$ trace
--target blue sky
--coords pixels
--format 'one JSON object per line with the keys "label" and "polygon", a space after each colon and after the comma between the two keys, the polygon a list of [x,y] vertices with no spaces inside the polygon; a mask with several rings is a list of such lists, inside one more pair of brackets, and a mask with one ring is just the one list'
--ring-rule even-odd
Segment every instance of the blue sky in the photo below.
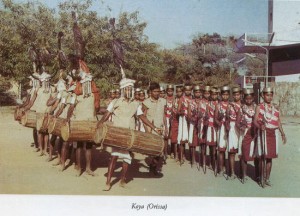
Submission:
{"label": "blue sky", "polygon": [[[149,37],[149,41],[158,43],[165,48],[173,48],[179,44],[191,42],[193,36],[198,33],[212,33],[216,32],[224,36],[233,34],[239,36],[246,32],[250,32],[267,33],[267,18],[268,0],[94,0],[94,4],[92,10],[97,10],[101,14],[111,16],[117,16],[122,11],[127,11],[132,12],[138,10],[140,15],[140,19],[149,23],[144,33]],[[38,0],[44,2],[52,8],[55,8],[61,0]],[[107,10],[108,5],[112,10]]]}

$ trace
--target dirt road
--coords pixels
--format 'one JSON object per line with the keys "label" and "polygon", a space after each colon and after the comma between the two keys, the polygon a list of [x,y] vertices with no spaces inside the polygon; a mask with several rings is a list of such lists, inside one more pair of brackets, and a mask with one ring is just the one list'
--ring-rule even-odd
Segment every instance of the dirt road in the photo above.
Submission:
{"label": "dirt road", "polygon": [[227,180],[223,177],[214,177],[213,172],[210,170],[204,175],[201,169],[200,172],[196,167],[192,169],[187,162],[181,167],[174,161],[169,159],[162,169],[163,176],[158,178],[148,173],[147,165],[145,161],[145,156],[139,154],[135,154],[135,158],[131,167],[129,168],[128,181],[126,188],[120,188],[117,181],[120,174],[121,166],[121,162],[117,164],[118,168],[113,179],[114,184],[111,191],[107,192],[102,190],[105,184],[109,153],[103,152],[95,148],[93,151],[93,160],[92,167],[97,176],[92,177],[85,174],[79,177],[74,176],[76,173],[73,166],[68,167],[64,172],[60,172],[58,167],[52,166],[55,161],[50,162],[46,162],[46,156],[40,157],[38,155],[30,145],[32,142],[32,129],[26,128],[13,120],[13,110],[9,107],[0,107],[0,194],[35,194],[80,195],[106,195],[161,196],[194,196],[201,197],[205,196],[236,197],[300,197],[300,174],[299,170],[300,158],[300,118],[284,118],[284,129],[288,138],[288,142],[286,146],[280,145],[279,158],[273,161],[273,169],[271,175],[271,180],[274,186],[262,189],[251,178],[254,178],[254,168],[252,163],[248,168],[250,177],[244,186],[239,180]]}

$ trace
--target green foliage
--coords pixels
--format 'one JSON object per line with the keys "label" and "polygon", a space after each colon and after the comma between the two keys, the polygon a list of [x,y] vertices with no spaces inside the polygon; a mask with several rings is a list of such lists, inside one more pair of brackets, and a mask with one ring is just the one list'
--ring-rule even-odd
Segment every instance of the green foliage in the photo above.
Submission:
{"label": "green foliage", "polygon": [[[93,0],[76,1],[78,0],[65,1],[59,4],[56,10],[51,9],[39,2],[18,3],[12,0],[1,0],[3,7],[0,11],[0,61],[1,65],[0,74],[4,77],[26,84],[26,77],[32,73],[32,64],[28,56],[28,48],[33,45],[39,48],[47,50],[52,54],[52,58],[47,64],[47,69],[51,74],[58,70],[57,52],[58,50],[57,35],[60,30],[64,33],[62,48],[66,54],[74,53],[73,21],[71,15],[71,11],[75,11],[78,15],[78,21],[85,43],[85,60],[103,96],[112,88],[115,88],[121,78],[120,68],[113,61],[112,43],[113,37],[109,24],[109,17],[100,15],[95,11],[90,10]],[[219,85],[232,83],[237,74],[236,69],[233,65],[221,63],[221,59],[231,59],[233,54],[227,49],[234,38],[225,39],[218,34],[199,34],[194,37],[191,44],[184,44],[172,50],[161,50],[158,44],[148,42],[148,37],[143,33],[148,24],[140,20],[138,11],[130,13],[124,11],[116,19],[116,30],[115,35],[122,43],[124,47],[124,70],[127,77],[137,80],[136,86],[146,88],[150,81],[178,84],[188,82],[199,84],[206,84]]]}

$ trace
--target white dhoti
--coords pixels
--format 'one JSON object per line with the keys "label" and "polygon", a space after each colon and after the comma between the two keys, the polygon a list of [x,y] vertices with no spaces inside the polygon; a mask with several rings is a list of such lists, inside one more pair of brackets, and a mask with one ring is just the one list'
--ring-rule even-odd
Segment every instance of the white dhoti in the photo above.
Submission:
{"label": "white dhoti", "polygon": [[131,164],[132,159],[128,151],[127,150],[123,150],[118,148],[112,148],[112,152],[111,155],[114,156],[118,156],[118,158],[123,160],[125,162],[129,164]]}
{"label": "white dhoti", "polygon": [[233,149],[236,150],[238,149],[239,143],[239,135],[235,127],[235,122],[230,122],[230,129],[228,133],[228,146],[227,150],[228,152]]}
{"label": "white dhoti", "polygon": [[186,118],[185,116],[180,116],[179,119],[178,134],[177,138],[177,142],[179,145],[182,141],[184,142],[188,141],[188,128]]}

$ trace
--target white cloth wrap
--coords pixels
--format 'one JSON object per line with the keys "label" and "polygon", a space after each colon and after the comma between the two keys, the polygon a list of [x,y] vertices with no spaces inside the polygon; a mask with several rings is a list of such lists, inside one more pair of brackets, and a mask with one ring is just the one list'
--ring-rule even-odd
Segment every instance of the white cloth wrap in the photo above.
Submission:
{"label": "white cloth wrap", "polygon": [[128,151],[127,150],[123,150],[118,148],[112,148],[112,152],[111,154],[112,156],[116,156],[120,159],[121,159],[125,162],[129,164],[131,164],[132,159]]}
{"label": "white cloth wrap", "polygon": [[242,154],[242,142],[244,138],[244,137],[247,133],[249,129],[250,128],[246,128],[244,132],[241,134],[240,134],[238,142],[238,155],[241,156]]}
{"label": "white cloth wrap", "polygon": [[[203,130],[204,124],[203,126],[203,121],[201,121],[200,126],[200,128],[198,128],[198,138],[201,139],[202,139],[203,135]],[[209,128],[209,127],[208,126],[208,128]]]}
{"label": "white cloth wrap", "polygon": [[170,130],[170,118],[166,118],[167,129],[169,133]]}
{"label": "white cloth wrap", "polygon": [[66,98],[62,98],[60,102],[62,104],[66,104]]}
{"label": "white cloth wrap", "polygon": [[[216,139],[218,135],[216,131],[216,130],[213,129],[213,127],[209,127],[207,128],[206,141],[208,142],[212,142],[212,141],[216,142],[217,140]],[[213,133],[215,140],[212,140],[212,133]]]}
{"label": "white cloth wrap", "polygon": [[255,156],[254,151],[255,143],[255,139],[253,139],[250,144],[250,148],[249,155],[251,157],[253,157],[254,154]]}
{"label": "white cloth wrap", "polygon": [[76,97],[72,95],[70,100],[70,104],[75,104],[76,98]]}
{"label": "white cloth wrap", "polygon": [[139,130],[142,132],[146,132],[145,129],[143,122],[140,120],[139,119],[140,126]]}
{"label": "white cloth wrap", "polygon": [[188,136],[188,131],[187,122],[185,116],[180,116],[179,119],[178,134],[177,139],[177,143],[180,144],[182,140],[183,141],[187,141],[189,137]]}
{"label": "white cloth wrap", "polygon": [[189,124],[189,128],[188,139],[189,144],[192,144],[193,142],[193,137],[194,125],[193,124]]}
{"label": "white cloth wrap", "polygon": [[263,145],[262,138],[260,132],[261,131],[258,131],[257,140],[257,151],[255,156],[258,157],[256,156],[261,156],[262,154],[262,143]]}
{"label": "white cloth wrap", "polygon": [[234,149],[238,149],[239,145],[239,135],[235,128],[235,122],[230,122],[230,129],[228,133],[228,149],[227,147],[228,153],[232,148]]}
{"label": "white cloth wrap", "polygon": [[222,148],[226,148],[227,146],[227,141],[228,141],[227,139],[225,129],[226,131],[224,124],[222,124],[221,128],[219,130],[219,138],[218,147]]}

